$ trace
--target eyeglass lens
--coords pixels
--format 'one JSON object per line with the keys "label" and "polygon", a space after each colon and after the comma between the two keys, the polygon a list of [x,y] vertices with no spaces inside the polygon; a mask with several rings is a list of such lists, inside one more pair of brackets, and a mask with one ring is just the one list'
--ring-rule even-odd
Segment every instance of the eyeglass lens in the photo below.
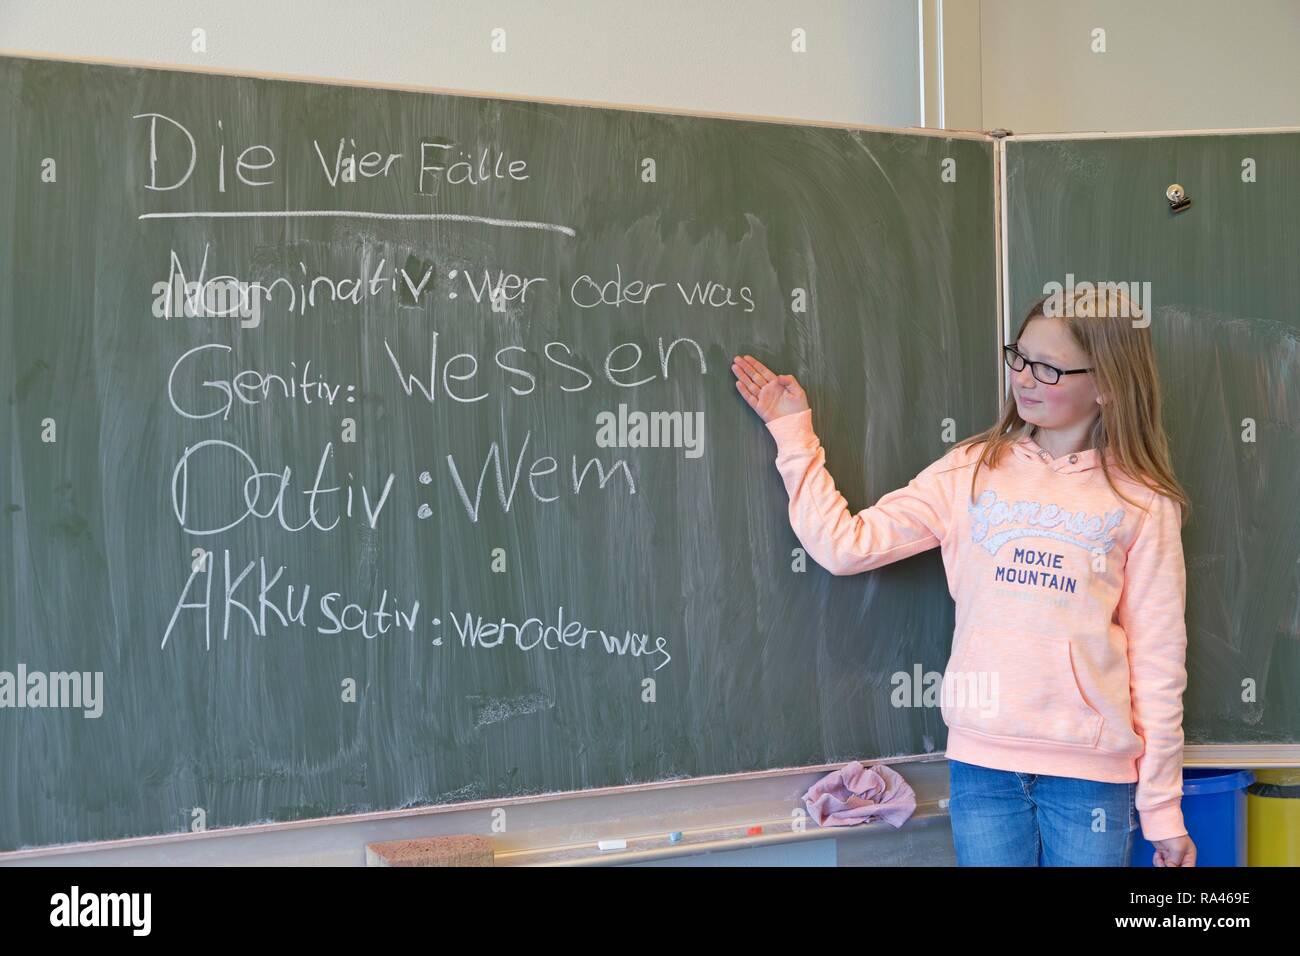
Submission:
{"label": "eyeglass lens", "polygon": [[[1031,372],[1036,379],[1045,384],[1056,384],[1060,378],[1058,370],[1051,366],[1040,362],[1031,362]],[[1026,361],[1024,357],[1010,346],[1005,349],[1005,356],[1009,366],[1015,371],[1022,370]]]}

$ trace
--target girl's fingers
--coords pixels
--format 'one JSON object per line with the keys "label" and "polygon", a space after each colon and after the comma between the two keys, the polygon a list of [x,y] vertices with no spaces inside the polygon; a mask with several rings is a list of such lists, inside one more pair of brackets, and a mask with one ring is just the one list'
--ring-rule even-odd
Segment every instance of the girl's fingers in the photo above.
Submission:
{"label": "girl's fingers", "polygon": [[761,362],[752,356],[746,355],[745,357],[753,368],[761,383],[765,384],[775,378],[774,374]]}
{"label": "girl's fingers", "polygon": [[760,388],[775,377],[764,365],[752,356],[751,355],[737,356],[733,364],[733,372],[738,367],[744,370],[745,374]]}
{"label": "girl's fingers", "polygon": [[733,370],[739,378],[749,383],[751,383],[757,388],[761,388],[764,382],[758,374],[747,364],[741,361],[733,364]]}
{"label": "girl's fingers", "polygon": [[757,400],[756,396],[752,395],[743,383],[737,381],[736,385],[738,390],[747,403],[752,407],[757,408]]}

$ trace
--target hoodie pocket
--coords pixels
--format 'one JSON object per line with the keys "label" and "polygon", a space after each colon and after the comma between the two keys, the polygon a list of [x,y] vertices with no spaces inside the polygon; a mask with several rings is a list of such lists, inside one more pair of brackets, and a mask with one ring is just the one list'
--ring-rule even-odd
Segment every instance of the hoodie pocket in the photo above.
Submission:
{"label": "hoodie pocket", "polygon": [[1093,748],[1098,743],[1104,718],[1083,698],[1075,674],[1069,638],[1023,634],[987,628],[973,628],[960,655],[954,655],[945,672],[941,696],[941,712],[947,726],[998,738]]}

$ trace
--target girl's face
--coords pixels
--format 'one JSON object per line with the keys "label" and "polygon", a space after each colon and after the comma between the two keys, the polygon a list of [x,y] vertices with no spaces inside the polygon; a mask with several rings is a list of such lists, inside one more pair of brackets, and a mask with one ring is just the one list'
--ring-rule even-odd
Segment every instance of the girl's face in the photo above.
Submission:
{"label": "girl's face", "polygon": [[1061,375],[1057,384],[1046,384],[1035,378],[1028,361],[1041,361],[1063,370],[1090,368],[1090,361],[1069,332],[1062,319],[1054,317],[1039,317],[1030,321],[1015,344],[1020,353],[1028,359],[1024,368],[1017,372],[1010,369],[1012,391],[1021,417],[1027,422],[1045,429],[1067,428],[1090,420],[1099,413],[1098,394],[1090,375],[1086,373]]}

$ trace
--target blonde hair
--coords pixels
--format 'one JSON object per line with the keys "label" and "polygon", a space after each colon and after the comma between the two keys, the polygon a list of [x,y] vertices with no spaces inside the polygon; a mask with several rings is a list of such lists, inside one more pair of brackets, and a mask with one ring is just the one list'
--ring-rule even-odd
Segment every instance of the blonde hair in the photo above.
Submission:
{"label": "blonde hair", "polygon": [[[1142,505],[1125,496],[1115,485],[1108,457],[1114,454],[1114,463],[1132,480],[1180,503],[1183,523],[1187,523],[1190,499],[1174,475],[1161,414],[1161,391],[1149,326],[1135,327],[1132,321],[1141,314],[1118,288],[1106,285],[1102,291],[1086,287],[1046,295],[1035,301],[1022,322],[1014,340],[1019,340],[1029,322],[1037,318],[1059,317],[1087,357],[1093,381],[1100,395],[1106,396],[1090,434],[1091,447],[1095,449],[1103,475],[1116,495],[1142,509]],[[1013,444],[1029,434],[1031,427],[1019,414],[1013,393],[1007,395],[995,425],[956,444],[953,449],[984,443],[972,474],[971,497],[974,502],[975,481],[981,466],[994,468]]]}

